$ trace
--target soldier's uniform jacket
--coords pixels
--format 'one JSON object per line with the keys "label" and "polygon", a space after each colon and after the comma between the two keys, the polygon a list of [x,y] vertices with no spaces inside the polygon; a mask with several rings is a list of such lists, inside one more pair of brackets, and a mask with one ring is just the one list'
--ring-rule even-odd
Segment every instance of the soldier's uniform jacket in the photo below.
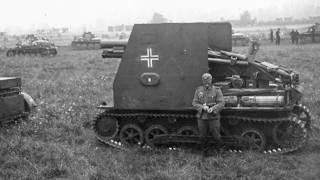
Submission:
{"label": "soldier's uniform jacket", "polygon": [[[212,85],[207,89],[203,86],[199,86],[196,90],[193,100],[192,105],[196,108],[198,112],[197,114],[197,118],[215,120],[219,120],[220,116],[219,112],[223,109],[225,103],[224,100],[223,95],[219,87]],[[213,107],[213,111],[212,113],[208,113],[205,111],[203,111],[204,103],[208,106]]]}

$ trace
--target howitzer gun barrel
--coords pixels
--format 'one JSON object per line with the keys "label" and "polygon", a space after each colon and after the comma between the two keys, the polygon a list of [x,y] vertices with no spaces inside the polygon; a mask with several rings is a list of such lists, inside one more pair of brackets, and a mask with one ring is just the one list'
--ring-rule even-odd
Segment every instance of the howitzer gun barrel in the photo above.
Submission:
{"label": "howitzer gun barrel", "polygon": [[127,40],[101,40],[101,48],[106,48],[121,47],[126,47],[128,42]]}

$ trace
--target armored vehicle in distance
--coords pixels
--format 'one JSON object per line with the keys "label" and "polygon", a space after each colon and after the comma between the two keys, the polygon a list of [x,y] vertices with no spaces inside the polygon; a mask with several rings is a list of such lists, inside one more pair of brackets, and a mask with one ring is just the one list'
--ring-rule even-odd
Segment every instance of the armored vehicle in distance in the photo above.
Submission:
{"label": "armored vehicle in distance", "polygon": [[18,55],[32,55],[51,56],[56,56],[58,52],[57,49],[57,47],[52,43],[46,40],[37,40],[27,43],[17,43],[16,47],[15,48],[11,48],[7,51],[6,55],[9,57],[15,56]]}
{"label": "armored vehicle in distance", "polygon": [[249,37],[242,33],[233,33],[232,36],[232,45],[235,46],[247,46],[249,43]]}
{"label": "armored vehicle in distance", "polygon": [[[163,24],[139,24],[134,26],[113,83],[113,105],[103,104],[97,107],[103,111],[94,121],[94,128],[98,139],[106,144],[123,149],[128,149],[132,147],[154,147],[165,145],[197,144],[199,140],[195,108],[191,105],[195,90],[201,83],[201,75],[207,71],[214,76],[214,85],[221,87],[226,104],[221,113],[221,131],[223,144],[227,149],[236,150],[248,149],[267,153],[283,153],[292,152],[304,146],[307,140],[310,123],[310,113],[307,107],[301,104],[302,90],[299,84],[299,74],[285,67],[250,59],[243,55],[232,52],[232,41],[231,24],[227,23],[165,23]],[[211,143],[216,143],[212,138]]]}
{"label": "armored vehicle in distance", "polygon": [[320,42],[320,23],[315,23],[315,24],[307,28],[305,32],[301,32],[299,35],[299,38],[302,43],[313,42]]}
{"label": "armored vehicle in distance", "polygon": [[101,47],[101,39],[97,38],[96,35],[91,32],[84,32],[81,37],[75,37],[71,44],[71,47],[75,50],[85,50],[100,49]]}

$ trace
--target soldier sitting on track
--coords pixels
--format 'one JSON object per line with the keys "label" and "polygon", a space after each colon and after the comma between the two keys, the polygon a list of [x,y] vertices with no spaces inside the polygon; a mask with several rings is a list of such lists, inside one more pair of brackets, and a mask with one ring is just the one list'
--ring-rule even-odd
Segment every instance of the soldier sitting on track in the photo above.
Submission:
{"label": "soldier sitting on track", "polygon": [[196,90],[192,104],[193,106],[197,108],[198,127],[200,132],[200,146],[202,151],[202,155],[206,157],[208,154],[209,147],[208,138],[209,132],[212,132],[213,138],[219,142],[221,141],[220,128],[220,112],[223,108],[225,103],[222,92],[221,92],[220,88],[216,87],[212,84],[212,76],[208,73],[202,74],[202,86],[199,86]]}

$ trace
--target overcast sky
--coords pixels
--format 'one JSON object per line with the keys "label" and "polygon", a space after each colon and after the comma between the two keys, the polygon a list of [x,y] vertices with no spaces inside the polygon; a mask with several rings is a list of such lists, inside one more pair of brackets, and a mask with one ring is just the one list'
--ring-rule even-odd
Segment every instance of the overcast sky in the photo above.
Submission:
{"label": "overcast sky", "polygon": [[150,21],[153,13],[156,12],[163,14],[166,18],[176,22],[213,21],[218,21],[222,18],[227,19],[238,19],[241,12],[248,10],[255,17],[259,20],[270,20],[279,17],[290,17],[297,18],[320,15],[320,0],[156,0],[63,0],[0,0],[1,4],[0,17],[0,32],[9,27],[35,28],[48,27],[74,27],[88,25],[93,27],[101,26],[125,24],[144,23]]}

